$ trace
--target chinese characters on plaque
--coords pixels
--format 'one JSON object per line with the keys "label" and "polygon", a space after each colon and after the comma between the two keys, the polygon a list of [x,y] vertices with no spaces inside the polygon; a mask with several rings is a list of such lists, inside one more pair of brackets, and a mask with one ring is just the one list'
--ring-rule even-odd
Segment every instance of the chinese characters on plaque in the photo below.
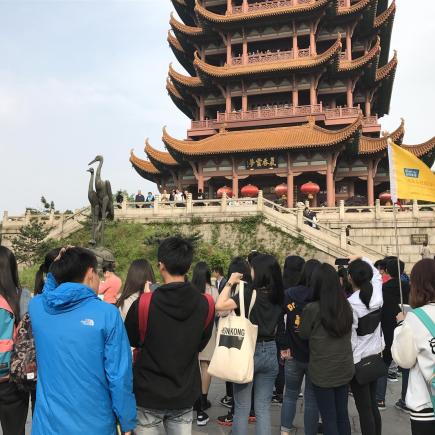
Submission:
{"label": "chinese characters on plaque", "polygon": [[277,158],[276,156],[272,156],[270,157],[255,157],[249,158],[246,162],[246,168],[249,169],[267,169],[276,168],[277,166]]}

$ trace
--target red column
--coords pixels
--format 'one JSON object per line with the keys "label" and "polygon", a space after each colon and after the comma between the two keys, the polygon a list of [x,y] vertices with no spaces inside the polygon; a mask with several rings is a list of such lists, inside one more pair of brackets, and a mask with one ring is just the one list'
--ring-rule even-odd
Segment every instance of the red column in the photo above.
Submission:
{"label": "red column", "polygon": [[242,96],[242,112],[247,112],[248,110],[248,97],[246,91],[243,91]]}
{"label": "red column", "polygon": [[199,117],[202,122],[205,118],[205,104],[204,97],[202,94],[200,97],[200,98]]}
{"label": "red column", "polygon": [[310,26],[310,47],[311,55],[316,55],[317,53],[316,47],[316,43],[314,29],[314,24],[313,22]]}
{"label": "red column", "polygon": [[231,35],[232,34],[228,33],[227,38],[227,47],[226,45],[227,51],[227,65],[231,65],[232,63],[232,42]]}
{"label": "red column", "polygon": [[287,175],[287,206],[291,209],[294,205],[294,178],[293,173],[289,171]]}
{"label": "red column", "polygon": [[242,41],[243,46],[242,49],[243,49],[242,54],[242,60],[244,65],[248,64],[248,46],[247,39],[244,35],[243,39],[243,43]]}
{"label": "red column", "polygon": [[365,116],[371,116],[371,107],[370,92],[366,92],[365,101]]}
{"label": "red column", "polygon": [[317,98],[315,84],[315,78],[313,75],[310,80],[310,104],[313,105],[317,104]]}
{"label": "red column", "polygon": [[350,79],[348,79],[347,86],[347,106],[349,107],[353,107],[353,99],[352,84],[352,80]]}
{"label": "red column", "polygon": [[231,98],[231,93],[229,85],[227,85],[226,90],[226,112],[229,113],[230,113],[232,109]]}
{"label": "red column", "polygon": [[243,0],[243,11],[246,12],[248,11],[248,0]]}
{"label": "red column", "polygon": [[332,155],[328,158],[327,165],[326,177],[327,197],[327,206],[330,207],[335,207],[335,184],[333,176]]}
{"label": "red column", "polygon": [[347,60],[352,60],[352,47],[351,34],[351,30],[349,26],[346,31],[346,56]]}
{"label": "red column", "polygon": [[373,165],[373,161],[370,161],[368,164],[367,186],[367,188],[368,205],[373,207],[375,202],[374,195],[374,176]]}
{"label": "red column", "polygon": [[232,0],[227,0],[227,11],[228,13],[232,13]]}

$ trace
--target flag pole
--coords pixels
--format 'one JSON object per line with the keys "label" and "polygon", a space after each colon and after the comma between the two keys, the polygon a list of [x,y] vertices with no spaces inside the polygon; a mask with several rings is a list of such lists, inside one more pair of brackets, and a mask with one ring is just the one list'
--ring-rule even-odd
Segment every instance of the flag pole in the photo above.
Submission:
{"label": "flag pole", "polygon": [[395,167],[393,161],[392,150],[392,146],[393,142],[390,137],[387,139],[388,147],[389,173],[390,175],[390,188],[391,196],[393,204],[393,214],[394,228],[396,248],[397,264],[398,276],[399,282],[400,300],[400,304],[402,312],[404,313],[403,294],[400,265],[400,253],[398,236],[397,213],[397,206],[399,203],[397,196],[397,190],[395,176]]}

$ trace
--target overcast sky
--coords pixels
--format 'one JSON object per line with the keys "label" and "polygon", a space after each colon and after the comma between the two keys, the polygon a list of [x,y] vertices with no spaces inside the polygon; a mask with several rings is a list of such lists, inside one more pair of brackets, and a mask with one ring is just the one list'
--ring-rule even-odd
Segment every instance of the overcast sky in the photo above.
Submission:
{"label": "overcast sky", "polygon": [[[138,176],[129,163],[129,151],[133,147],[137,155],[143,158],[144,139],[149,136],[152,146],[163,148],[160,140],[162,126],[167,125],[170,133],[177,137],[184,138],[189,121],[173,104],[167,95],[165,84],[169,62],[173,61],[178,71],[184,71],[177,63],[166,41],[170,11],[174,9],[168,0],[0,0],[0,212],[21,213],[26,206],[39,207],[39,197],[44,195],[60,209],[73,209],[86,205],[88,180],[87,163],[98,154],[104,154],[103,177],[111,180],[113,191],[121,188],[133,192],[140,188],[146,191],[153,186]],[[382,120],[383,128],[391,131],[397,127],[402,116],[406,121],[405,143],[419,143],[435,135],[435,127],[433,106],[435,61],[433,55],[435,2],[431,0],[398,0],[391,49],[398,49],[399,65],[395,82],[390,115]]]}

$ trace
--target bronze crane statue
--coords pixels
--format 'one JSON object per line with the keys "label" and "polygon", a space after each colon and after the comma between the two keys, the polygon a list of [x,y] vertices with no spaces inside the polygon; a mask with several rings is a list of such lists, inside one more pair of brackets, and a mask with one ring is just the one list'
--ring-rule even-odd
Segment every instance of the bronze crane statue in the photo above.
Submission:
{"label": "bronze crane statue", "polygon": [[[93,220],[97,217],[97,223],[93,232],[93,240],[96,244],[101,245],[104,243],[104,228],[106,219],[113,221],[114,217],[113,196],[110,181],[101,179],[101,170],[104,160],[102,155],[97,155],[94,160],[89,163],[89,166],[97,162],[99,162],[96,173],[95,180],[95,193],[98,200],[98,213],[94,210]],[[91,195],[89,189],[88,196],[92,208],[92,203],[90,197],[91,196],[93,197],[93,201],[95,201],[93,194]],[[91,179],[93,179],[93,175],[91,171]]]}
{"label": "bronze crane statue", "polygon": [[92,228],[92,234],[90,242],[91,245],[96,245],[97,241],[97,235],[96,233],[99,220],[101,215],[101,211],[97,193],[94,189],[94,170],[92,167],[87,170],[91,175],[89,183],[88,192],[88,199],[91,206]]}

